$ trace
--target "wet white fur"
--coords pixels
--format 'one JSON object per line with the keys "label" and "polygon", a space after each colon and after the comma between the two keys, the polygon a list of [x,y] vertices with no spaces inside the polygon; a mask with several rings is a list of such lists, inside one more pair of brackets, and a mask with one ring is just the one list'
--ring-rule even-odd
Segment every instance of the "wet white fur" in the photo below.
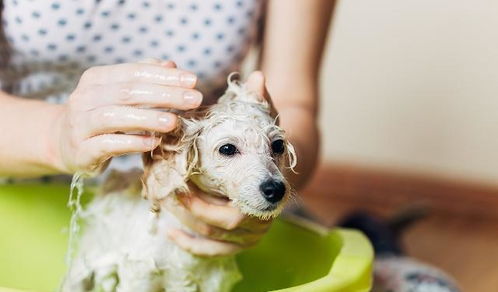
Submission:
{"label": "wet white fur", "polygon": [[[183,119],[179,139],[169,145],[167,136],[159,151],[155,150],[151,157],[146,157],[143,195],[146,199],[139,196],[139,188],[131,187],[97,196],[84,213],[86,228],[80,240],[77,254],[73,261],[62,288],[63,292],[96,291],[144,292],[155,291],[180,291],[227,292],[241,278],[233,256],[206,258],[195,256],[181,249],[167,239],[166,230],[173,226],[192,232],[180,223],[167,209],[167,204],[178,204],[174,194],[188,190],[186,182],[190,180],[203,190],[230,198],[235,206],[239,207],[243,213],[262,218],[269,218],[277,216],[290,195],[290,187],[284,177],[285,169],[295,165],[295,155],[291,144],[286,143],[286,152],[280,156],[271,155],[271,142],[277,139],[285,139],[283,130],[276,125],[276,117],[270,115],[270,105],[259,96],[249,91],[242,85],[230,81],[226,94],[205,112],[191,118]],[[274,207],[261,196],[259,185],[268,178],[280,179],[286,184],[287,192],[283,200]],[[241,153],[231,157],[222,156],[218,151],[220,145],[231,143],[237,146]]]}

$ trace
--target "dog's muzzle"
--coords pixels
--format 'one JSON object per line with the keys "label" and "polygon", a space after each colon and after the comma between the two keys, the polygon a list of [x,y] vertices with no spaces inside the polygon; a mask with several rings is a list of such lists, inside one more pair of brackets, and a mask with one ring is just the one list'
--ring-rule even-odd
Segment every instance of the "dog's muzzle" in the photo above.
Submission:
{"label": "dog's muzzle", "polygon": [[264,198],[269,202],[274,204],[280,201],[281,201],[285,194],[286,190],[285,184],[281,181],[273,180],[274,179],[269,179],[265,181],[260,185],[260,190]]}

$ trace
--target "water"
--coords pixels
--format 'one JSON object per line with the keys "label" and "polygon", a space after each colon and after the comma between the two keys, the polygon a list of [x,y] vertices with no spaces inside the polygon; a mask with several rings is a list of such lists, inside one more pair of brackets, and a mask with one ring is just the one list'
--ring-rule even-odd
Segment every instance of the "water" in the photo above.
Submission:
{"label": "water", "polygon": [[83,173],[75,173],[72,178],[68,203],[67,205],[70,209],[72,213],[69,226],[69,235],[68,246],[66,256],[66,264],[70,266],[73,256],[75,248],[76,242],[80,229],[79,221],[82,215],[83,211],[81,204],[81,197],[83,193],[84,179]]}

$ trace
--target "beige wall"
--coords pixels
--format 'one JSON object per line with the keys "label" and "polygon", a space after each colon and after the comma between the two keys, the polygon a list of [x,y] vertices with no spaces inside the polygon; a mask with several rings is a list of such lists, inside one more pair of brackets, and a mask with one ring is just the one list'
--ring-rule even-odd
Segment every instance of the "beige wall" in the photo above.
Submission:
{"label": "beige wall", "polygon": [[324,64],[321,124],[323,135],[323,156],[325,160],[377,166],[479,181],[498,184],[498,1],[484,0],[473,1],[457,0],[342,0],[338,4]]}

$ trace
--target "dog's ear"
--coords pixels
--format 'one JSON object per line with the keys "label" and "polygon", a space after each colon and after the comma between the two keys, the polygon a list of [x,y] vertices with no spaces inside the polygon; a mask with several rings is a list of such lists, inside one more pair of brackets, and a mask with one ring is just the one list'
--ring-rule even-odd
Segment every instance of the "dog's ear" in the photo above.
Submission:
{"label": "dog's ear", "polygon": [[202,121],[181,119],[180,125],[175,132],[166,134],[162,136],[162,140],[159,146],[151,152],[144,153],[143,157],[144,173],[142,179],[142,196],[147,199],[152,200],[154,211],[159,211],[160,202],[167,196],[173,193],[180,192],[184,192],[188,190],[187,183],[192,173],[196,171],[198,162],[198,153],[196,141],[202,130]]}

